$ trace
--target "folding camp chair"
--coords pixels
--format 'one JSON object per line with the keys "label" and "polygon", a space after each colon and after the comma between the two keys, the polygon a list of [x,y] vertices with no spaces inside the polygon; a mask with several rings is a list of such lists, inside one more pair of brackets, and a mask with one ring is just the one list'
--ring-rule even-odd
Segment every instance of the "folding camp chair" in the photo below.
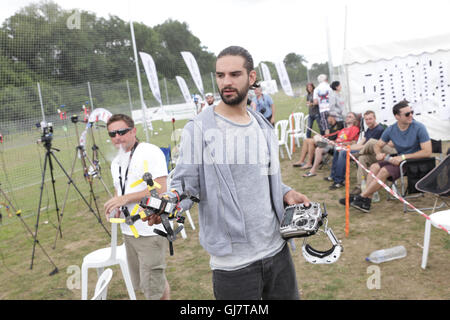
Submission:
{"label": "folding camp chair", "polygon": [[[449,209],[441,211],[435,212],[435,210],[444,206],[445,204],[448,208],[448,200],[450,196],[450,154],[445,159],[441,161],[437,167],[436,167],[416,183],[415,188],[423,192],[427,192],[432,194],[436,197],[432,213],[426,221],[425,226],[423,250],[421,267],[425,270],[427,263],[431,230],[431,226],[441,226],[450,231],[450,211]],[[441,204],[438,208],[437,204],[439,200],[443,200]]]}
{"label": "folding camp chair", "polygon": [[[415,188],[415,184],[436,166],[436,160],[433,156],[429,158],[413,159],[408,159],[401,162],[400,167],[400,176],[397,180],[393,182],[392,188],[394,192],[401,195],[404,199],[411,198],[416,198],[424,195],[423,193]],[[403,212],[411,211],[405,203]],[[430,210],[433,208],[420,208],[420,210]],[[400,185],[400,192],[397,186],[398,182]],[[387,180],[391,180],[390,178]]]}
{"label": "folding camp chair", "polygon": [[[430,158],[414,159],[408,159],[404,161],[400,165],[400,178],[396,181],[399,181],[401,190],[401,196],[404,198],[413,198],[425,195],[421,191],[416,189],[415,184],[421,179],[436,166],[436,157],[428,157]],[[439,154],[439,160],[443,159],[442,158],[442,142],[431,139],[432,145],[432,154]],[[413,209],[408,208],[408,206],[404,203],[404,212],[413,211]],[[398,188],[395,181],[393,185],[393,190],[398,193]],[[427,208],[420,208],[420,210],[430,210],[434,208],[429,207]],[[407,177],[407,182],[405,182],[405,177]]]}

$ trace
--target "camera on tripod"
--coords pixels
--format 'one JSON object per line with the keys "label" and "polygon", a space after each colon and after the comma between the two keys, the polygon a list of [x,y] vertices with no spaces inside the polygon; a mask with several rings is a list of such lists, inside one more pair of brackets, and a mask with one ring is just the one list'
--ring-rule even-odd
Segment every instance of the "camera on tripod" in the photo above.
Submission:
{"label": "camera on tripod", "polygon": [[53,124],[51,123],[47,123],[43,121],[44,122],[38,123],[37,122],[36,127],[41,128],[42,134],[40,139],[38,142],[46,143],[50,143],[53,137]]}

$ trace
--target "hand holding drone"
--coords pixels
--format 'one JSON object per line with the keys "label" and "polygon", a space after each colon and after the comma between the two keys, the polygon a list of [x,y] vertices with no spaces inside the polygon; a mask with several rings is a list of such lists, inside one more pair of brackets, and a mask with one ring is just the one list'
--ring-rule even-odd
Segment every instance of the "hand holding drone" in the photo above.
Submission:
{"label": "hand holding drone", "polygon": [[[130,228],[136,238],[140,237],[134,225],[135,222],[140,219],[147,221],[149,217],[156,214],[161,218],[161,222],[166,232],[160,230],[155,228],[154,232],[159,235],[167,238],[169,245],[170,255],[173,255],[173,243],[176,239],[176,235],[182,230],[185,217],[181,215],[182,211],[178,204],[184,199],[188,198],[195,202],[199,202],[199,199],[184,193],[180,195],[174,190],[165,193],[160,196],[156,189],[160,189],[161,187],[157,182],[153,181],[152,175],[148,170],[148,166],[147,161],[144,161],[144,174],[142,178],[131,184],[132,188],[137,186],[143,182],[147,183],[147,187],[150,192],[150,196],[147,196],[141,199],[140,203],[135,206],[130,215],[126,206],[122,207],[122,212],[124,213],[125,219],[117,218],[110,218],[110,223],[125,223],[130,226]],[[174,231],[169,221],[175,218],[180,225]],[[138,212],[139,208],[144,209]]]}
{"label": "hand holding drone", "polygon": [[316,250],[306,243],[306,238],[302,246],[302,254],[307,261],[314,264],[330,264],[336,262],[339,258],[343,248],[340,241],[335,236],[331,228],[328,228],[327,214],[325,204],[324,206],[324,210],[322,211],[320,204],[312,201],[308,207],[303,204],[297,204],[286,207],[284,216],[280,228],[281,235],[284,239],[288,239],[298,237],[303,237],[305,238],[316,234],[321,226],[324,225],[324,232],[328,237],[332,244],[332,246],[329,250],[323,251]]}

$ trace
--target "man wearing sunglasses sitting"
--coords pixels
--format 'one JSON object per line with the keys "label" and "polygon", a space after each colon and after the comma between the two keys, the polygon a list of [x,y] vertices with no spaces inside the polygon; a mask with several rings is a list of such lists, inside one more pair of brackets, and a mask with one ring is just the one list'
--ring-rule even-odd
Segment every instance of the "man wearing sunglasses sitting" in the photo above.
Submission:
{"label": "man wearing sunglasses sitting", "polygon": [[[161,185],[161,189],[157,190],[160,194],[166,192],[166,181],[168,173],[165,156],[159,147],[148,143],[139,142],[137,138],[133,120],[129,116],[122,114],[115,114],[108,119],[107,128],[112,143],[119,151],[111,164],[111,169],[115,190],[115,196],[107,201],[104,206],[107,219],[122,216],[126,209],[130,214],[134,207],[144,196],[151,196],[144,182],[132,189],[130,185],[144,176],[144,160],[148,162],[148,170],[155,181]],[[139,234],[140,238],[135,238],[130,228],[126,223],[122,223],[121,227],[127,254],[127,260],[134,288],[141,288],[146,298],[154,300],[170,299],[169,286],[165,276],[165,257],[168,247],[168,241],[162,237],[153,232],[154,228],[164,231],[162,224],[150,226],[142,220],[138,220],[134,224]]]}
{"label": "man wearing sunglasses sitting", "polygon": [[[378,178],[384,182],[390,177],[394,181],[400,177],[400,163],[407,159],[425,158],[430,156],[432,152],[432,148],[431,141],[426,128],[423,124],[413,119],[413,111],[408,101],[404,100],[393,106],[393,113],[397,122],[387,128],[383,133],[380,140],[374,145],[374,149],[378,162],[371,165],[370,171],[375,174]],[[372,195],[382,187],[370,174],[367,178],[367,186],[365,191],[355,197],[350,205],[366,213],[370,211]],[[381,150],[390,140],[393,144],[399,155],[393,156],[381,152]]]}

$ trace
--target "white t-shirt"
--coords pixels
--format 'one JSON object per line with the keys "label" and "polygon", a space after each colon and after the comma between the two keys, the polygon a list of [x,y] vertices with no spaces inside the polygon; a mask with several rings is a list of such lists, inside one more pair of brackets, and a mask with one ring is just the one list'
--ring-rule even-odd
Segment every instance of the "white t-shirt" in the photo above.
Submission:
{"label": "white t-shirt", "polygon": [[[133,188],[129,186],[143,177],[144,171],[144,160],[147,160],[148,165],[148,169],[154,179],[168,175],[166,160],[164,154],[160,148],[152,144],[140,142],[134,152],[128,170],[128,174],[126,182],[125,177],[130,156],[130,152],[122,153],[120,152],[114,159],[111,164],[111,171],[115,189],[118,195],[122,195],[122,191],[120,186],[119,173],[119,167],[122,178],[122,184],[125,180],[125,195],[127,194],[141,191],[148,187],[145,182],[144,182]],[[153,231],[154,227],[155,227],[165,232],[164,227],[160,224],[152,226],[148,226],[148,223],[139,219],[134,224],[140,236],[152,236],[156,235]],[[121,229],[123,234],[130,235],[134,235],[128,225],[124,223],[121,223]],[[127,205],[129,212],[131,213],[136,204],[135,202]]]}
{"label": "white t-shirt", "polygon": [[203,107],[201,111],[203,111],[208,108],[213,107],[214,107],[219,103],[215,101],[214,100],[213,104],[209,105],[208,104],[205,100],[205,105]]}
{"label": "white t-shirt", "polygon": [[322,112],[329,111],[330,109],[330,95],[332,91],[332,89],[331,88],[327,82],[321,82],[314,90],[313,95],[313,99],[317,99],[318,101],[319,111]]}

